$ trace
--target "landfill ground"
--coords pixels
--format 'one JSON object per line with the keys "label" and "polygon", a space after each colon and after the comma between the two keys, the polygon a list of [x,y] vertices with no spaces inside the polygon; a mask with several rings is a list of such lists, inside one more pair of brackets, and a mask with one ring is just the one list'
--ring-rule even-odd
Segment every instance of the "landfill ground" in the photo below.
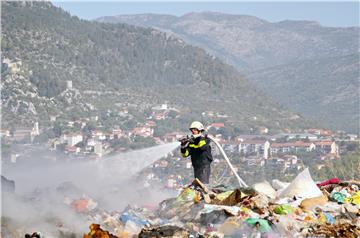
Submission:
{"label": "landfill ground", "polygon": [[[99,214],[96,201],[86,198],[65,201],[70,207],[88,218],[89,224],[89,231],[83,230],[82,238],[128,238],[132,237],[149,238],[167,237],[180,238],[200,237],[219,238],[227,237],[240,238],[283,237],[339,237],[356,238],[360,237],[360,181],[344,181],[334,178],[316,184],[306,168],[290,183],[286,183],[276,180],[269,182],[265,181],[249,187],[229,188],[224,185],[213,187],[208,187],[196,179],[190,184],[182,189],[177,196],[163,201],[156,206],[149,206],[139,207],[132,204],[120,212],[107,212],[103,211]],[[7,220],[2,217],[2,237],[43,237],[41,231],[24,234],[15,233],[9,229],[8,234],[4,235]],[[80,237],[64,227],[58,226],[59,237]]]}

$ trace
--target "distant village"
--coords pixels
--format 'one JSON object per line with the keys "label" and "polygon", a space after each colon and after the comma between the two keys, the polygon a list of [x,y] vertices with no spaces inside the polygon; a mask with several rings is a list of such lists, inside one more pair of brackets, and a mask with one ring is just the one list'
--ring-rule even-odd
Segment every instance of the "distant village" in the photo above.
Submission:
{"label": "distant village", "polygon": [[[301,170],[301,160],[297,154],[315,154],[319,170],[324,165],[323,161],[338,159],[350,149],[349,144],[359,146],[359,139],[357,135],[340,131],[334,132],[330,130],[317,128],[309,128],[300,133],[282,133],[271,136],[267,127],[261,127],[256,134],[248,135],[224,136],[221,132],[227,125],[223,122],[216,122],[207,125],[207,129],[221,145],[227,154],[234,158],[238,158],[234,163],[242,163],[242,165],[262,167],[267,163],[272,163],[283,171],[287,169]],[[121,153],[131,150],[128,146],[115,142],[121,140],[133,142],[135,138],[151,139],[154,145],[175,142],[190,133],[186,131],[179,131],[167,133],[162,136],[154,136],[154,130],[157,124],[171,116],[177,116],[178,110],[170,107],[165,103],[152,108],[151,114],[144,123],[126,131],[120,128],[115,128],[108,130],[95,129],[85,134],[81,130],[63,133],[57,137],[49,139],[46,144],[50,150],[56,150],[73,157],[101,159],[112,153]],[[154,171],[162,171],[169,167],[176,166],[181,170],[192,169],[190,160],[183,159],[178,153],[174,152],[154,164],[151,169],[145,172],[146,184],[152,181],[160,182],[169,188],[179,187],[186,182],[179,172],[167,172],[165,177]],[[31,128],[17,128],[11,132],[7,130],[1,130],[1,137],[16,143],[34,143],[37,136],[42,135],[38,122]],[[81,119],[67,122],[66,127],[83,129],[91,121],[98,121],[97,117]],[[213,112],[204,112],[203,114],[209,117],[223,119],[228,116]],[[11,161],[16,162],[17,154],[11,154]],[[216,158],[214,164],[219,163],[220,159]],[[51,121],[57,121],[54,116]]]}
{"label": "distant village", "polygon": [[[325,166],[326,161],[340,159],[342,154],[346,154],[359,146],[360,142],[356,135],[348,134],[339,134],[328,130],[311,128],[301,133],[286,133],[274,135],[259,134],[257,135],[239,135],[234,138],[228,140],[223,138],[221,134],[215,135],[218,141],[228,156],[232,159],[235,169],[242,168],[242,173],[247,174],[251,177],[257,172],[250,168],[260,170],[267,164],[277,169],[277,174],[293,172],[297,174],[299,170],[304,169],[304,164],[299,155],[306,157],[315,156],[314,161],[318,170]],[[152,168],[145,170],[140,177],[145,178],[145,184],[159,183],[170,189],[178,189],[190,182],[191,178],[192,165],[190,160],[182,158],[179,153],[175,151],[166,158],[155,163]],[[213,169],[216,170],[220,163],[224,163],[216,148],[214,148],[214,164]],[[166,141],[174,141],[183,135],[180,133],[173,133],[166,136]],[[222,123],[214,123],[208,126],[219,128],[226,126]],[[183,174],[183,169],[187,169],[187,173]],[[229,170],[226,174],[232,176]],[[223,169],[224,165],[217,169]]]}

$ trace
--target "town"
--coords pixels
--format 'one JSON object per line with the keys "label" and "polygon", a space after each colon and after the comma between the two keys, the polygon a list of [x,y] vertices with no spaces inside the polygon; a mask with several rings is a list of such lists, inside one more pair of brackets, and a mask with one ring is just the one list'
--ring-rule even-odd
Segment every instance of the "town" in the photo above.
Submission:
{"label": "town", "polygon": [[[236,168],[243,168],[238,172],[246,175],[262,172],[265,179],[269,175],[269,166],[277,169],[277,174],[289,175],[296,174],[307,165],[312,164],[317,170],[321,170],[328,161],[341,159],[342,155],[354,153],[359,145],[359,139],[357,135],[339,131],[335,132],[326,129],[310,128],[300,132],[290,132],[286,130],[282,133],[270,135],[268,127],[259,127],[256,134],[231,134],[226,131],[226,120],[228,116],[220,113],[210,112],[203,112],[204,115],[224,122],[214,122],[207,125],[207,132],[214,136],[221,145],[226,153],[230,156]],[[1,130],[2,139],[11,143],[20,143],[45,144],[49,150],[54,150],[72,158],[97,159],[105,159],[109,155],[162,144],[174,142],[189,134],[186,130],[160,134],[156,132],[157,125],[162,123],[167,119],[176,117],[181,111],[164,103],[153,107],[150,114],[143,124],[139,123],[132,128],[127,130],[118,127],[107,130],[97,128],[98,117],[85,118],[68,121],[59,128],[57,135],[44,137],[38,122],[31,128],[15,128],[11,130]],[[158,183],[170,189],[178,189],[191,181],[191,160],[183,159],[178,152],[174,151],[143,171],[139,177],[143,178],[144,186],[149,186],[153,183]],[[226,168],[217,150],[214,147],[214,180],[219,183],[224,181],[224,176],[229,180],[230,171],[225,175],[220,173]],[[7,156],[12,163],[16,163],[19,154],[11,153]],[[56,117],[50,119],[56,124]],[[60,126],[55,124],[53,131]],[[122,113],[127,114],[125,109]]]}

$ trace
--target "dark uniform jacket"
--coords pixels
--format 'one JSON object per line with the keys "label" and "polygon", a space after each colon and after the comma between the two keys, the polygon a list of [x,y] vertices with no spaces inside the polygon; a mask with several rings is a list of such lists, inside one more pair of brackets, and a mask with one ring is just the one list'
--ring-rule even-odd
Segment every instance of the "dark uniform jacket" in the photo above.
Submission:
{"label": "dark uniform jacket", "polygon": [[196,138],[191,142],[189,144],[186,148],[181,148],[181,153],[183,157],[186,157],[191,156],[191,159],[193,167],[201,167],[204,165],[209,165],[212,161],[213,160],[211,152],[210,139],[205,135],[201,135],[201,136]]}

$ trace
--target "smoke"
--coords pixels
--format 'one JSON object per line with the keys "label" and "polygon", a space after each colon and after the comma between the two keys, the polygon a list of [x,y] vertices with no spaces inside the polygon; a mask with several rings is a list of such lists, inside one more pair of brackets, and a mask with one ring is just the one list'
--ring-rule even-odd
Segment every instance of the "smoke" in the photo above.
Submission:
{"label": "smoke", "polygon": [[80,159],[66,159],[50,160],[40,154],[34,155],[29,159],[20,160],[15,164],[4,164],[1,173],[8,178],[15,181],[16,189],[15,194],[2,193],[2,217],[9,217],[30,232],[38,230],[48,232],[47,236],[55,232],[51,225],[57,219],[61,220],[66,227],[80,234],[86,232],[90,223],[89,218],[76,212],[63,202],[65,198],[74,198],[88,197],[98,202],[98,207],[110,212],[115,211],[120,211],[129,204],[157,204],[164,199],[175,195],[156,188],[146,188],[134,179],[137,173],[174,150],[178,146],[178,142],[162,145],[94,160]]}

